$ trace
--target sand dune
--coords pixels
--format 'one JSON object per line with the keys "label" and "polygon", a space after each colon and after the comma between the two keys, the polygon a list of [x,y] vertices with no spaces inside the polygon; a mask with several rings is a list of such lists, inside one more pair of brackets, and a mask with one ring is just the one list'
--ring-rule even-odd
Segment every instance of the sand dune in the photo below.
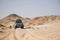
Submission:
{"label": "sand dune", "polygon": [[[27,18],[23,18],[15,14],[12,15],[12,14],[2,19],[0,19],[0,40],[60,40],[60,16],[46,16],[38,17],[31,19]],[[23,22],[25,26],[25,28],[23,29],[20,28],[14,29],[13,24],[14,21],[15,23],[16,18],[21,18],[19,19],[23,20]],[[12,28],[9,27],[12,26]],[[41,23],[43,24],[40,24]]]}
{"label": "sand dune", "polygon": [[44,25],[32,26],[30,28],[20,29],[22,28],[13,29],[15,28],[10,29],[6,29],[8,30],[4,32],[4,36],[3,34],[2,36],[0,32],[0,40],[60,40],[60,23],[59,25],[60,21],[55,22],[49,23]]}
{"label": "sand dune", "polygon": [[[41,25],[32,27],[28,29],[16,29],[16,36],[18,37],[15,37],[19,40],[21,39],[22,40],[60,40],[60,26],[56,26],[58,25],[51,23],[53,24]],[[19,35],[20,35],[20,36],[19,37]]]}

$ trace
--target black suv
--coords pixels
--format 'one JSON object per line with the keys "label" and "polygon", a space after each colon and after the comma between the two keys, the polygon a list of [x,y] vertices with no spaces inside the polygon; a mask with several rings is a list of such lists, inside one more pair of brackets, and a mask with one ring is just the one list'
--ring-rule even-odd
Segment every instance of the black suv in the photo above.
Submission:
{"label": "black suv", "polygon": [[24,26],[22,22],[22,20],[18,19],[15,21],[15,25],[14,25],[16,30],[16,28],[22,28],[23,30]]}

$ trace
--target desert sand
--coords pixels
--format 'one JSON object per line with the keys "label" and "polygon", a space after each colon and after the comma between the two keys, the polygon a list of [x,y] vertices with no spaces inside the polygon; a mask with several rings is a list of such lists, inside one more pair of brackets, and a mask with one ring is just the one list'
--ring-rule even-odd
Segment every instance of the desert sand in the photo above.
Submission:
{"label": "desert sand", "polygon": [[[19,28],[15,29],[14,29],[13,25],[12,28],[6,27],[6,25],[4,23],[5,27],[1,26],[0,27],[2,27],[2,29],[0,29],[0,40],[60,40],[60,19],[57,19],[55,20],[51,22],[51,21],[42,25],[36,25],[38,24],[34,25],[30,25],[26,27],[26,25],[24,29]],[[32,22],[30,20],[29,18],[29,22]],[[13,24],[12,22],[11,24]],[[10,22],[11,22],[11,21],[10,20]],[[2,22],[2,24],[3,24],[3,23]],[[26,24],[27,24],[27,23],[26,22]]]}

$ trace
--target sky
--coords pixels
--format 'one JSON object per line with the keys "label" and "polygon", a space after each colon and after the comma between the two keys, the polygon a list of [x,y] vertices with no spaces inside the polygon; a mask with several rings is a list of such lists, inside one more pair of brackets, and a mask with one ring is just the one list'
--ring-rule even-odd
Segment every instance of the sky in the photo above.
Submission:
{"label": "sky", "polygon": [[60,15],[60,0],[0,0],[0,18],[2,18],[8,15],[14,13],[12,14],[16,14],[23,17],[33,18],[34,17],[40,16],[53,15]]}

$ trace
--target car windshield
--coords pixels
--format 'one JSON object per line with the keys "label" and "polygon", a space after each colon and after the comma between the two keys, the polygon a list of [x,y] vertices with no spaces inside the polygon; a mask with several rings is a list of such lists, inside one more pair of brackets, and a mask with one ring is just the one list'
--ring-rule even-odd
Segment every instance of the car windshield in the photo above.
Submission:
{"label": "car windshield", "polygon": [[16,23],[22,23],[22,21],[20,20],[16,20]]}

